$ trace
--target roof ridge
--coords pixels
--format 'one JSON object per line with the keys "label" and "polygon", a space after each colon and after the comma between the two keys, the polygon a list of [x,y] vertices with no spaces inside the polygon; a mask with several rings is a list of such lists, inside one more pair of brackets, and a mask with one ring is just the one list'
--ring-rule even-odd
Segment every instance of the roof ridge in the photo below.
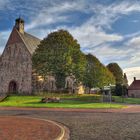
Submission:
{"label": "roof ridge", "polygon": [[37,37],[29,33],[25,32],[23,33],[26,34],[32,37],[41,41],[42,40]]}
{"label": "roof ridge", "polygon": [[128,88],[129,90],[133,89],[134,90],[140,89],[140,80],[134,80]]}
{"label": "roof ridge", "polygon": [[18,33],[20,36],[26,47],[31,55],[32,55],[40,43],[41,40],[38,38],[26,32],[23,33],[25,34],[23,34],[19,32]]}
{"label": "roof ridge", "polygon": [[31,54],[29,50],[25,41],[22,37],[20,32],[15,28],[15,29],[19,35],[26,47],[30,54]]}

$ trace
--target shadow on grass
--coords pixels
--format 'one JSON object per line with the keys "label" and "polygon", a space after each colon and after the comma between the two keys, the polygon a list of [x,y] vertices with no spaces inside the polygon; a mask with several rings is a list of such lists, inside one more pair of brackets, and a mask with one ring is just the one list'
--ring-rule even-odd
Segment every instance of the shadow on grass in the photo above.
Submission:
{"label": "shadow on grass", "polygon": [[60,104],[73,105],[84,104],[88,104],[92,103],[90,104],[94,103],[98,103],[96,102],[91,102],[87,101],[89,102],[85,101],[71,100],[67,100],[69,99],[65,100],[61,100],[61,101],[57,103],[53,102],[47,103],[42,103],[41,101],[31,102],[27,102],[23,104],[37,104],[41,105],[50,104]]}

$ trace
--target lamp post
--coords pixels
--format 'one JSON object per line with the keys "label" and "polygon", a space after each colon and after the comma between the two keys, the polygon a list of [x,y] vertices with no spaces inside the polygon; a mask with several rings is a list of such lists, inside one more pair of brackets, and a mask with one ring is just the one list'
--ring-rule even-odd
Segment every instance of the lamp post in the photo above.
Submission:
{"label": "lamp post", "polygon": [[110,109],[111,107],[112,99],[111,88],[111,84],[109,84],[110,88],[109,92],[110,100]]}

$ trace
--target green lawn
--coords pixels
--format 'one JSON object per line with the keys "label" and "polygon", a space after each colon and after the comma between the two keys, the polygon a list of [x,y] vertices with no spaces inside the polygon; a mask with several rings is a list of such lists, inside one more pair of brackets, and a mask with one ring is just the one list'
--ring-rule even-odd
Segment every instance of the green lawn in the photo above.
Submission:
{"label": "green lawn", "polygon": [[45,96],[49,96],[47,97],[53,96],[60,97],[61,99],[60,103],[40,103],[40,101],[42,97],[40,96],[10,96],[6,98],[3,102],[0,102],[0,106],[10,106],[23,107],[40,107],[57,108],[121,108],[126,106],[120,104],[114,103],[111,104],[111,105],[108,103],[98,103],[99,99],[100,101],[100,96],[88,95],[75,95],[57,94],[49,94]]}
{"label": "green lawn", "polygon": [[[75,94],[62,94],[46,93],[45,95],[45,92],[43,96],[15,96],[17,95],[15,95],[7,97],[3,102],[0,102],[0,106],[8,106],[25,107],[40,107],[57,108],[121,108],[127,106],[122,104],[122,103],[129,104],[140,104],[140,98],[126,98],[122,99],[122,97],[114,96],[113,95],[113,99],[116,101],[110,105],[110,103],[102,103],[101,100],[102,97],[100,95],[88,94],[81,95]],[[40,103],[41,99],[44,95],[46,97],[60,97],[61,99],[60,103]]]}
{"label": "green lawn", "polygon": [[118,96],[114,96],[112,97],[116,100],[114,101],[120,103],[133,104],[140,104],[140,98],[123,98]]}

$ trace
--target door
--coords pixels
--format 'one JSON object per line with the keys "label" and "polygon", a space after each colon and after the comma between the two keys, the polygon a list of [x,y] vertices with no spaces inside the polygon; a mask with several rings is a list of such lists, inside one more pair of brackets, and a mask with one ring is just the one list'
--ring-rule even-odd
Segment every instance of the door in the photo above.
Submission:
{"label": "door", "polygon": [[17,83],[15,81],[11,81],[9,84],[9,92],[12,93],[16,93],[17,91]]}

